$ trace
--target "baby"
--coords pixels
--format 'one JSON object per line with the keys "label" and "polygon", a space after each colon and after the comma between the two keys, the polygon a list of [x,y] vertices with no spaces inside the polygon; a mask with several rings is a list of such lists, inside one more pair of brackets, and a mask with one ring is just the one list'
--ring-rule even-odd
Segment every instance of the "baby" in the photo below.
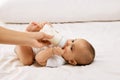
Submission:
{"label": "baby", "polygon": [[[46,45],[47,47],[42,48],[39,50],[35,51],[35,49],[28,46],[16,46],[15,50],[21,62],[25,65],[30,65],[34,62],[34,58],[37,62],[37,63],[41,65],[42,66],[46,66],[48,64],[48,60],[55,55],[60,56],[57,58],[62,57],[59,59],[63,58],[62,61],[63,63],[60,64],[68,63],[72,65],[86,65],[90,64],[94,61],[95,55],[95,51],[93,47],[89,42],[84,39],[80,39],[82,38],[78,39],[68,39],[63,47],[55,46],[47,46],[51,43],[50,42],[46,40]],[[46,25],[44,24],[48,24],[47,22],[41,23],[32,22],[27,28],[26,31],[31,32],[37,32],[41,30],[42,30],[42,28]],[[50,23],[49,25],[51,25]],[[64,61],[65,59],[65,63]]]}

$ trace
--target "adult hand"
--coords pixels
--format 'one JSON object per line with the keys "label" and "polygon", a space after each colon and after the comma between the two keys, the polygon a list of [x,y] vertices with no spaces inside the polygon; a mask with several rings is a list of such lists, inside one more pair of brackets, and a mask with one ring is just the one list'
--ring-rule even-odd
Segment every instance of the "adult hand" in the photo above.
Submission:
{"label": "adult hand", "polygon": [[50,39],[54,36],[52,36],[42,32],[34,32],[32,33],[31,44],[29,46],[35,47],[39,47],[39,48],[50,44],[51,43],[47,40]]}
{"label": "adult hand", "polygon": [[42,32],[22,32],[13,30],[7,29],[3,27],[0,27],[0,35],[1,33],[0,38],[0,43],[3,44],[11,44],[15,45],[28,46],[35,47],[39,47],[39,48],[44,46],[48,44],[48,41],[45,41],[52,38],[53,37]]}

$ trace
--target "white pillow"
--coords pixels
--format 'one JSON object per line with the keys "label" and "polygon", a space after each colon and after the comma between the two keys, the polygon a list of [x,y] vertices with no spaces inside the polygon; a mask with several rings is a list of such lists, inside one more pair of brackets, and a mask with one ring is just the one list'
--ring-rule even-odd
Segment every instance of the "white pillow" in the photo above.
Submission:
{"label": "white pillow", "polygon": [[0,2],[4,1],[4,4],[0,5],[0,21],[16,23],[26,23],[32,21],[43,21],[58,22],[62,22],[83,21],[100,20],[120,20],[120,0],[6,0],[6,3],[5,0],[0,0]]}

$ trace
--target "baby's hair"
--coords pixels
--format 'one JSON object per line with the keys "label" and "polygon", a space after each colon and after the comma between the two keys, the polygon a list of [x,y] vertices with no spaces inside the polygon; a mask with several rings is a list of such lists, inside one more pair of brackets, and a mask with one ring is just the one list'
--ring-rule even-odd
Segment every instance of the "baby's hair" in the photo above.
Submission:
{"label": "baby's hair", "polygon": [[90,47],[89,50],[90,48],[90,52],[92,56],[93,54],[91,62],[88,64],[90,64],[94,61],[95,55],[95,50],[93,46],[88,42]]}
{"label": "baby's hair", "polygon": [[94,60],[95,56],[95,50],[93,46],[87,41],[85,40],[87,42],[86,49],[88,49],[88,53],[91,55],[89,56],[84,55],[85,59],[86,61],[87,59],[86,63],[82,64],[84,63],[78,64],[76,65],[87,65],[91,64]]}

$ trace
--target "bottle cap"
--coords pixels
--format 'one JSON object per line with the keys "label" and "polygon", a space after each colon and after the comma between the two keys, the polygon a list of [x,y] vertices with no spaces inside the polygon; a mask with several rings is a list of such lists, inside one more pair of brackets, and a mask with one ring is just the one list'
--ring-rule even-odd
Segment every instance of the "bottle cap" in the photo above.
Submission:
{"label": "bottle cap", "polygon": [[63,47],[64,47],[65,43],[67,42],[67,38],[63,37],[62,38],[60,42],[59,42],[58,46]]}

